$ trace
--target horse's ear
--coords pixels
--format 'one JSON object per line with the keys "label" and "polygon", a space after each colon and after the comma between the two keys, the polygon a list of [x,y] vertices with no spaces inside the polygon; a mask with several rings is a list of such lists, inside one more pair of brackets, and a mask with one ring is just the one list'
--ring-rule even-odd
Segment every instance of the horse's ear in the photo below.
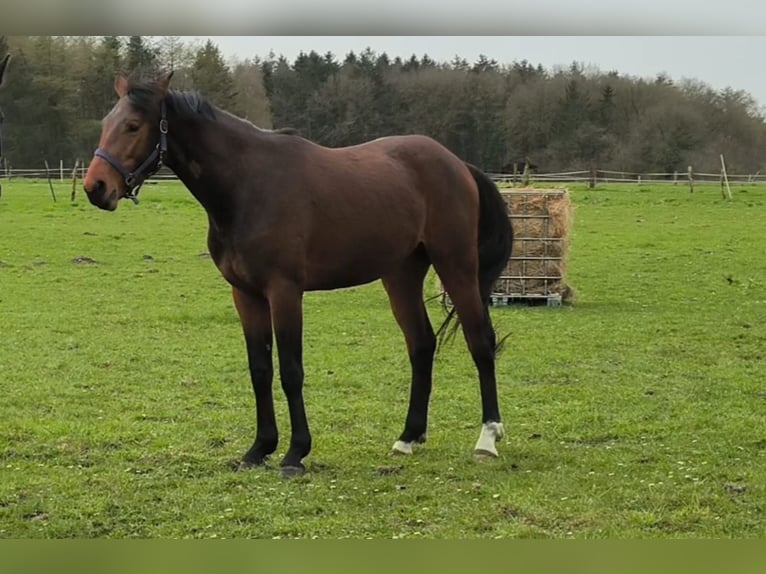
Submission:
{"label": "horse's ear", "polygon": [[120,72],[116,77],[114,87],[117,94],[121,99],[127,93],[128,89],[128,78],[124,73]]}
{"label": "horse's ear", "polygon": [[10,54],[7,54],[0,63],[0,87],[3,85],[5,77],[5,73],[7,68],[7,65],[10,59]]}
{"label": "horse's ear", "polygon": [[175,71],[171,70],[161,75],[157,81],[157,83],[161,96],[164,97],[168,90],[170,85],[170,81]]}

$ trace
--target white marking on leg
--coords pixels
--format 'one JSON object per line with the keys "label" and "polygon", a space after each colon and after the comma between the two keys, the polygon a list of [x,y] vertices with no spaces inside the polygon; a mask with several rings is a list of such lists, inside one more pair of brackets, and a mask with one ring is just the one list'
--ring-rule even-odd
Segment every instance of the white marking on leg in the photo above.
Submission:
{"label": "white marking on leg", "polygon": [[483,455],[489,455],[495,457],[499,456],[496,446],[496,442],[503,438],[504,434],[503,424],[499,422],[490,422],[483,424],[482,429],[474,450],[476,454]]}
{"label": "white marking on leg", "polygon": [[398,454],[413,455],[413,442],[405,442],[398,439],[394,444],[392,448],[392,454]]}

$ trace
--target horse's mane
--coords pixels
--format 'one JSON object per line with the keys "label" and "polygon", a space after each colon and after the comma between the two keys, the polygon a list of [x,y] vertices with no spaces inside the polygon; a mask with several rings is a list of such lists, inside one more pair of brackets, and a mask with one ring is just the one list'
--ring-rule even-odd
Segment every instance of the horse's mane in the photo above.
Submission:
{"label": "horse's mane", "polygon": [[289,127],[284,127],[280,128],[269,130],[274,133],[285,135],[293,135],[300,136],[301,132],[297,128]]}
{"label": "horse's mane", "polygon": [[166,97],[166,101],[169,107],[173,109],[180,115],[199,115],[211,119],[216,119],[217,117],[214,106],[197,91],[180,91],[170,90]]}
{"label": "horse's mane", "polygon": [[[197,91],[185,91],[169,90],[165,98],[166,106],[180,116],[201,116],[213,120],[222,119],[216,107]],[[159,88],[155,81],[143,80],[131,84],[128,89],[128,97],[131,104],[141,111],[148,112],[157,108],[157,96]],[[268,132],[285,135],[300,135],[299,130],[289,127],[284,127],[272,130],[263,129],[251,124],[260,131]]]}
{"label": "horse's mane", "polygon": [[[181,116],[200,115],[209,119],[216,119],[217,115],[213,105],[197,91],[183,91],[169,90],[165,98],[167,106]],[[140,110],[146,112],[156,109],[158,92],[159,88],[155,81],[144,80],[130,84],[127,95],[131,104]]]}

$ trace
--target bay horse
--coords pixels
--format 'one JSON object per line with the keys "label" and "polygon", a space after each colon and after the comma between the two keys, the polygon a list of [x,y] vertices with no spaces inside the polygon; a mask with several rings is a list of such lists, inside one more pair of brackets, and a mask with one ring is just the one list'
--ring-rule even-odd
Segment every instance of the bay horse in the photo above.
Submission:
{"label": "bay horse", "polygon": [[[413,454],[413,444],[425,441],[437,334],[444,333],[451,319],[453,328],[460,324],[479,375],[483,421],[475,450],[476,456],[497,457],[496,443],[503,435],[495,378],[496,337],[488,309],[492,286],[509,258],[513,234],[501,195],[492,181],[475,167],[464,162],[431,138],[417,135],[392,136],[344,148],[325,148],[286,130],[264,130],[217,107],[197,93],[169,90],[172,71],[154,80],[133,81],[121,74],[114,80],[118,101],[102,121],[100,141],[83,182],[89,202],[104,210],[115,210],[121,197],[136,200],[141,183],[164,164],[175,173],[208,214],[208,248],[214,263],[231,288],[243,331],[256,409],[256,438],[239,463],[240,469],[262,464],[277,448],[278,434],[272,392],[272,344],[275,337],[281,385],[287,401],[291,430],[289,448],[280,462],[281,477],[300,476],[313,442],[303,401],[302,299],[305,291],[337,289],[382,280],[396,321],[403,332],[411,365],[411,388],[404,430],[393,445],[393,453]],[[423,299],[423,280],[432,264],[454,304],[439,332],[434,333]]]}

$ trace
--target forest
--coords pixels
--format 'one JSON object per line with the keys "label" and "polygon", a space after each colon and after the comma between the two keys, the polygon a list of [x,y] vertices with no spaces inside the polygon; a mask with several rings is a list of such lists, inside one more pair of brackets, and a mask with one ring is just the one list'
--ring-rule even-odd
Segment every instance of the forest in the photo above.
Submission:
{"label": "forest", "polygon": [[10,52],[12,59],[0,101],[5,117],[3,132],[6,168],[40,168],[44,162],[73,164],[76,159],[88,160],[99,139],[101,119],[117,101],[112,84],[119,70],[137,77],[151,77],[160,70],[175,69],[173,87],[178,90],[197,90],[214,104],[263,128],[292,127],[319,144],[336,147],[356,144],[381,136],[404,133],[429,134],[464,159],[492,172],[507,171],[513,162],[531,161],[540,171],[606,169],[638,173],[686,171],[689,164],[702,171],[720,169],[720,154],[725,154],[730,173],[756,173],[765,167],[766,124],[763,111],[749,93],[731,87],[719,91],[696,79],[675,80],[660,72],[653,78],[632,77],[615,70],[604,71],[572,61],[550,70],[525,60],[522,54],[508,54],[506,63],[482,55],[474,63],[457,56],[447,62],[434,61],[427,54],[393,58],[370,48],[346,55],[301,53],[292,61],[274,53],[235,60],[226,59],[214,42],[194,43],[182,37],[111,36],[101,37],[0,36],[0,57]]}

